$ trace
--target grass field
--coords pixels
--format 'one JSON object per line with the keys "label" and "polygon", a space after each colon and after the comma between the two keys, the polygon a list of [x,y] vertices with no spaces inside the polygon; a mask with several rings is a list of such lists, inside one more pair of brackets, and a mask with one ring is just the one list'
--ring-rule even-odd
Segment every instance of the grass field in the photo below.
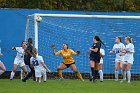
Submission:
{"label": "grass field", "polygon": [[65,80],[61,81],[57,80],[49,80],[46,82],[42,82],[40,83],[34,82],[31,80],[28,81],[24,83],[25,82],[21,82],[21,80],[16,80],[16,79],[11,81],[9,80],[4,79],[0,79],[0,93],[140,93],[140,81],[132,81],[131,85],[126,82],[121,83],[118,81],[119,82],[109,80],[105,81],[102,83],[101,83],[98,81],[95,83],[90,82],[87,80],[83,82],[78,80]]}

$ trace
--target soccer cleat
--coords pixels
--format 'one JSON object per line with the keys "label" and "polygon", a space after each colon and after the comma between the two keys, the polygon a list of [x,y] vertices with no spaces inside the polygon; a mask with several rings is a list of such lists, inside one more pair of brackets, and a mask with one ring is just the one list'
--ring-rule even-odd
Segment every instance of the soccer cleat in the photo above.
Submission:
{"label": "soccer cleat", "polygon": [[124,80],[121,80],[120,83],[123,83]]}
{"label": "soccer cleat", "polygon": [[115,81],[118,81],[118,79],[115,79]]}
{"label": "soccer cleat", "polygon": [[99,81],[102,82],[103,82],[103,80]]}
{"label": "soccer cleat", "polygon": [[92,78],[89,78],[89,81],[92,81]]}
{"label": "soccer cleat", "polygon": [[128,81],[129,84],[132,82]]}
{"label": "soccer cleat", "polygon": [[58,80],[64,80],[64,78],[62,77]]}
{"label": "soccer cleat", "polygon": [[97,80],[95,79],[93,79],[93,83],[96,83]]}
{"label": "soccer cleat", "polygon": [[24,79],[22,79],[22,82],[26,82],[26,80]]}
{"label": "soccer cleat", "polygon": [[9,79],[12,80],[14,79]]}
{"label": "soccer cleat", "polygon": [[44,82],[46,82],[45,80]]}

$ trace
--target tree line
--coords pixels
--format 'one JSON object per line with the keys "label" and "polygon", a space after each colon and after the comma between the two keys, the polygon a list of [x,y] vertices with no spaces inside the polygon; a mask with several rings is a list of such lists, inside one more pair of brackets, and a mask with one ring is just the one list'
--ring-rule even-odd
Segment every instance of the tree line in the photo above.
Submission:
{"label": "tree line", "polygon": [[75,10],[92,11],[131,11],[136,12],[140,11],[140,0],[0,0],[0,8],[19,8],[36,9],[53,9],[58,10],[56,9],[63,10]]}

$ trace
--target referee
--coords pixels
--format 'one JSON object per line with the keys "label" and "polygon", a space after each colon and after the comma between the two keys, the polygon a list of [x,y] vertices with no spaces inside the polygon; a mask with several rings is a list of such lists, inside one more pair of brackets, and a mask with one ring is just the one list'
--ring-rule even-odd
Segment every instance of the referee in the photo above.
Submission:
{"label": "referee", "polygon": [[32,57],[33,53],[32,39],[33,38],[29,38],[28,40],[27,47],[25,51],[24,61],[26,65],[28,65],[30,69],[30,71],[27,76],[23,79],[22,80],[23,82],[27,82],[25,81],[27,80],[31,77],[33,76],[33,80],[35,81],[35,72],[34,68],[31,67],[30,62],[30,58]]}

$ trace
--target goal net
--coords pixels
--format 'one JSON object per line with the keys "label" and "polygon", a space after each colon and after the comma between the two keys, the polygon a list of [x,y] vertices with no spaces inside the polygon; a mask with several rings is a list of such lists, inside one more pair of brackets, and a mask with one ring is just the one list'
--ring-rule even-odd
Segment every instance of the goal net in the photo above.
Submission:
{"label": "goal net", "polygon": [[[63,43],[67,43],[71,49],[75,51],[80,50],[81,54],[78,56],[73,56],[77,67],[79,71],[85,79],[89,78],[90,69],[89,62],[89,55],[88,53],[91,46],[93,42],[93,38],[96,34],[97,35],[102,39],[106,46],[105,51],[106,54],[104,58],[103,70],[104,74],[104,79],[114,79],[115,54],[113,55],[109,55],[109,52],[112,48],[115,43],[115,38],[116,36],[120,36],[122,37],[122,41],[124,44],[124,37],[128,35],[132,37],[133,38],[133,42],[135,46],[135,51],[136,51],[134,56],[135,60],[134,64],[132,68],[132,79],[139,79],[140,68],[139,70],[140,63],[138,57],[140,54],[139,50],[140,44],[139,45],[138,41],[140,38],[140,16],[121,16],[115,15],[117,16],[109,15],[90,15],[70,14],[32,14],[34,15],[29,15],[27,18],[26,29],[25,38],[26,42],[28,38],[32,38],[34,47],[38,48],[39,52],[39,55],[43,56],[45,62],[50,69],[56,76],[57,68],[63,61],[63,60],[61,56],[54,56],[50,46],[55,44],[56,48],[56,52],[57,51],[62,49],[62,45]],[[71,73],[73,72],[69,68],[64,70],[63,71],[64,78],[71,79],[75,78],[75,74]],[[52,77],[54,76],[50,77],[48,78],[54,78]],[[121,74],[121,70],[119,73]]]}

